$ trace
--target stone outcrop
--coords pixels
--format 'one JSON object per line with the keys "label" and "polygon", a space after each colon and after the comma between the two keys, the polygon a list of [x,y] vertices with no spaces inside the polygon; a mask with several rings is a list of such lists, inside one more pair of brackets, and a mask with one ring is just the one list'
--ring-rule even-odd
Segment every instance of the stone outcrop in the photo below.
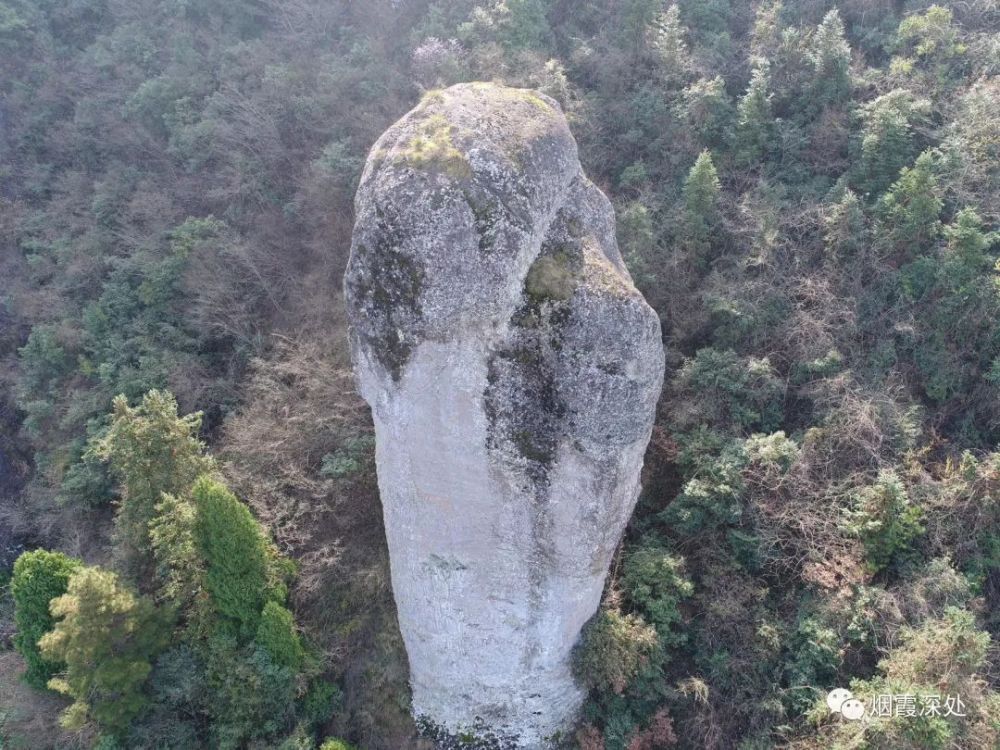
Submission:
{"label": "stone outcrop", "polygon": [[609,563],[639,492],[639,475],[663,378],[663,353],[658,319],[631,282],[615,242],[613,210],[605,196],[584,176],[566,120],[554,100],[531,91],[472,82],[433,93],[384,133],[369,154],[356,199],[356,223],[345,283],[355,367],[362,394],[371,406],[375,423],[377,467],[399,622],[410,662],[414,714],[439,732],[487,731],[511,747],[544,748],[548,738],[571,727],[584,696],[571,673],[571,652],[585,623],[597,610]]}

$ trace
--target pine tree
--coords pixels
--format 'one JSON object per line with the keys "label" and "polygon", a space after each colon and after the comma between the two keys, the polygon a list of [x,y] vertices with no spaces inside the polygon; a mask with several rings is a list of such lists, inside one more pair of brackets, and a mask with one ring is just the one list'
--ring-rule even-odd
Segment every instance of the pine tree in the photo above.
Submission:
{"label": "pine tree", "polygon": [[59,662],[49,661],[41,652],[38,646],[39,639],[53,628],[55,620],[52,616],[49,607],[51,600],[65,593],[71,577],[81,566],[80,562],[61,553],[42,550],[36,550],[24,553],[16,560],[10,585],[15,607],[16,633],[14,637],[14,646],[25,660],[27,667],[24,678],[30,686],[40,689],[45,688],[48,682],[64,666]]}
{"label": "pine tree", "polygon": [[974,208],[966,206],[957,213],[952,223],[943,229],[948,242],[948,252],[954,259],[967,267],[981,271],[990,265],[990,259],[986,252],[989,247],[1000,238],[1000,232],[985,232],[982,219]]}
{"label": "pine tree", "polygon": [[49,680],[49,687],[73,698],[75,702],[64,712],[61,722],[66,728],[77,729],[90,720],[112,733],[121,733],[146,704],[142,687],[152,668],[151,661],[167,643],[169,630],[149,599],[135,595],[120,583],[116,574],[94,567],[84,567],[71,576],[66,593],[51,602],[51,612],[59,620],[52,631],[41,638],[39,644],[42,654],[48,659],[66,662],[65,673]]}
{"label": "pine tree", "polygon": [[926,100],[917,98],[910,91],[897,89],[877,98],[862,109],[863,127],[861,144],[860,173],[860,182],[866,191],[873,195],[878,195],[888,188],[897,177],[900,170],[915,157],[912,127],[929,111],[930,103]]}
{"label": "pine tree", "polygon": [[115,520],[117,540],[125,569],[137,580],[143,580],[153,564],[149,526],[165,493],[180,496],[188,492],[197,477],[213,469],[213,461],[204,454],[204,446],[197,437],[201,422],[200,413],[178,417],[176,399],[168,392],[153,390],[147,393],[138,407],[131,408],[123,395],[114,398],[112,423],[107,433],[91,447],[91,453],[110,463],[112,472],[122,484],[122,500]]}
{"label": "pine tree", "polygon": [[702,151],[686,178],[683,189],[685,233],[684,242],[697,265],[704,267],[710,259],[712,234],[719,221],[718,204],[720,188],[717,173],[710,153],[707,149]]}
{"label": "pine tree", "polygon": [[712,79],[702,78],[684,88],[675,107],[676,114],[697,137],[702,144],[709,146],[722,145],[725,140],[725,133],[732,120],[733,108],[732,102],[725,89],[725,83],[720,75]]}
{"label": "pine tree", "polygon": [[743,165],[751,165],[761,160],[767,153],[772,142],[773,120],[771,102],[769,66],[766,61],[762,61],[755,67],[748,88],[738,104],[738,114],[734,145],[737,161]]}
{"label": "pine tree", "polygon": [[915,256],[925,252],[940,232],[939,216],[943,206],[936,180],[934,153],[926,150],[917,159],[912,168],[903,168],[899,178],[881,199],[878,206],[878,223],[877,228],[880,239],[893,251]]}
{"label": "pine tree", "polygon": [[680,20],[679,7],[674,3],[660,14],[650,28],[651,46],[656,51],[660,70],[663,77],[668,81],[679,81],[684,78],[691,65],[688,49],[684,39],[686,31]]}
{"label": "pine tree", "polygon": [[497,7],[497,24],[501,32],[501,38],[509,47],[531,49],[545,49],[552,35],[546,16],[546,6],[544,0],[503,0]]}
{"label": "pine tree", "polygon": [[842,101],[849,97],[851,88],[850,73],[851,49],[846,39],[844,26],[837,9],[834,8],[827,13],[817,30],[810,49],[809,55],[814,67],[813,93],[820,103],[824,104]]}

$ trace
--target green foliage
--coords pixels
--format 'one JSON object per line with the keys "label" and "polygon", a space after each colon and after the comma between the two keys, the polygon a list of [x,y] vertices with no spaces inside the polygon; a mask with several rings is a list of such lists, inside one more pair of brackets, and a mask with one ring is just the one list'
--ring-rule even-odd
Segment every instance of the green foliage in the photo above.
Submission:
{"label": "green foliage", "polygon": [[221,483],[208,477],[201,477],[190,492],[197,513],[194,529],[195,542],[205,563],[204,583],[214,607],[228,631],[245,640],[255,636],[261,621],[261,612],[268,601],[281,601],[285,597],[275,585],[270,545],[259,524],[244,505]]}
{"label": "green foliage", "polygon": [[713,78],[701,78],[684,88],[675,107],[675,112],[678,117],[698,138],[700,143],[707,146],[718,147],[724,144],[726,131],[733,117],[733,105],[726,91],[724,80],[720,75]]}
{"label": "green foliage", "polygon": [[213,746],[225,750],[234,750],[244,746],[249,740],[273,736],[287,730],[293,717],[296,683],[294,670],[275,663],[264,650],[256,648],[239,648],[234,640],[226,636],[216,636],[208,643],[206,671],[207,682],[212,692],[212,698],[206,707],[212,719]]}
{"label": "green foliage", "polygon": [[753,166],[767,156],[773,145],[774,124],[771,104],[772,98],[769,67],[766,61],[761,61],[754,69],[748,86],[737,106],[737,117],[734,138],[734,152],[737,163],[743,166]]}
{"label": "green foliage", "polygon": [[618,236],[624,258],[635,279],[640,288],[649,288],[655,284],[657,277],[656,239],[653,216],[649,207],[640,201],[632,201],[619,207],[617,214],[617,222]]}
{"label": "green foliage", "polygon": [[[825,697],[822,686],[836,684],[836,677],[843,658],[843,651],[840,637],[835,630],[815,616],[806,616],[799,622],[792,640],[792,655],[788,662],[786,679],[787,683],[795,688],[787,693],[786,699],[790,704],[789,708],[797,713],[805,711],[811,703],[821,696]],[[810,687],[814,689],[802,689]]]}
{"label": "green foliage", "polygon": [[334,478],[343,478],[359,474],[366,466],[370,465],[374,448],[374,438],[370,436],[363,436],[349,438],[343,447],[332,453],[323,456],[320,472],[323,476]]}
{"label": "green foliage", "polygon": [[954,25],[952,10],[938,5],[931,5],[924,13],[911,15],[901,20],[897,33],[896,46],[901,55],[892,59],[891,66],[894,71],[908,73],[917,65],[933,68],[941,79],[960,70],[960,59],[967,53],[967,46],[959,40],[959,29]]}
{"label": "green foliage", "polygon": [[32,687],[40,689],[45,687],[50,679],[65,666],[61,661],[49,661],[38,648],[38,640],[52,628],[55,622],[49,608],[50,601],[66,592],[70,578],[81,566],[80,562],[61,553],[44,550],[35,550],[21,554],[15,562],[10,587],[15,606],[15,627],[14,646],[23,657],[27,666],[24,679]]}
{"label": "green foliage", "polygon": [[[847,741],[862,746],[901,748],[917,747],[938,750],[954,747],[988,748],[1000,738],[997,729],[1000,718],[1000,704],[995,693],[984,690],[983,683],[977,672],[984,667],[991,637],[978,629],[970,611],[949,606],[940,618],[929,618],[916,627],[905,627],[901,630],[899,642],[878,665],[879,674],[870,679],[853,681],[850,686],[856,698],[868,703],[881,694],[915,696],[917,716],[895,715],[872,717],[870,721],[831,725],[825,736],[830,746],[840,746]],[[956,694],[962,700],[961,708],[954,702]],[[936,699],[937,711],[932,708],[931,697]]]}
{"label": "green foliage", "polygon": [[120,583],[116,574],[96,568],[81,568],[71,576],[66,593],[51,602],[51,613],[58,620],[53,630],[42,637],[39,643],[42,654],[50,660],[65,662],[66,672],[49,680],[49,687],[71,697],[74,702],[63,714],[61,722],[66,728],[77,729],[90,720],[113,733],[122,733],[147,702],[142,687],[152,668],[151,661],[167,642],[167,628],[149,600],[135,595]]}
{"label": "green foliage", "polygon": [[914,256],[925,252],[940,232],[939,216],[943,203],[939,194],[935,172],[935,158],[933,152],[923,152],[911,168],[903,168],[899,177],[880,200],[878,208],[879,223],[876,228],[877,234],[891,251]]}
{"label": "green foliage", "polygon": [[680,21],[680,11],[678,5],[670,5],[658,15],[649,30],[650,44],[656,54],[658,65],[658,73],[667,81],[673,83],[684,79],[691,65],[690,57],[685,40],[686,30]]}
{"label": "green foliage", "polygon": [[822,104],[839,102],[849,97],[851,87],[850,70],[851,50],[845,36],[844,24],[837,9],[833,8],[825,15],[812,41],[809,56],[814,68],[813,79],[813,94]]}
{"label": "green foliage", "polygon": [[702,151],[689,173],[683,187],[685,226],[684,240],[695,263],[704,268],[712,257],[711,242],[720,219],[718,206],[720,189],[718,177],[710,152],[706,149]]}
{"label": "green foliage", "polygon": [[139,406],[131,408],[123,395],[114,400],[111,427],[91,448],[93,454],[108,462],[113,473],[122,484],[123,498],[116,516],[116,531],[120,551],[128,564],[139,570],[151,564],[150,524],[165,493],[180,496],[187,492],[198,476],[212,469],[213,463],[204,453],[204,446],[197,437],[201,422],[201,413],[178,417],[176,400],[170,393],[153,390],[144,395]]}
{"label": "green foliage", "polygon": [[912,161],[915,155],[914,124],[921,122],[930,110],[930,101],[915,97],[909,90],[896,89],[875,99],[861,108],[863,126],[860,145],[860,157],[858,165],[858,182],[865,191],[873,195],[879,195],[896,180],[900,170]]}
{"label": "green foliage", "polygon": [[50,325],[39,325],[32,329],[24,346],[18,350],[21,359],[22,387],[33,392],[42,393],[46,392],[52,381],[56,381],[72,370],[72,358],[60,342],[58,330]]}
{"label": "green foliage", "polygon": [[[997,233],[986,232],[977,213],[967,207],[957,214],[953,223],[942,227],[947,244],[943,251],[914,261],[902,268],[900,276],[905,298],[919,309],[923,324],[918,331],[913,347],[915,361],[925,393],[941,403],[958,397],[985,379],[989,382],[991,369],[1000,351],[1000,337],[990,322],[1000,311],[1000,300],[989,276],[994,261],[990,248],[996,243]],[[986,421],[988,417],[980,415],[980,405],[971,404],[967,415]]]}
{"label": "green foliage", "polygon": [[255,643],[267,652],[276,665],[296,670],[301,667],[305,656],[305,652],[295,628],[292,612],[273,601],[268,601],[261,612],[260,621],[255,639]]}
{"label": "green foliage", "polygon": [[616,693],[621,694],[659,646],[655,629],[648,625],[637,615],[625,614],[618,610],[602,607],[587,626],[574,658],[574,672],[583,685],[593,688],[604,688],[608,686]]}
{"label": "green foliage", "polygon": [[546,17],[546,0],[498,0],[486,8],[477,8],[473,13],[469,22],[461,26],[459,34],[467,40],[475,39],[496,41],[506,47],[514,49],[545,49],[551,38],[551,32]]}
{"label": "green foliage", "polygon": [[902,480],[892,471],[883,471],[875,483],[857,492],[854,497],[853,506],[847,513],[846,528],[860,538],[866,549],[866,562],[873,571],[880,571],[888,567],[901,564],[913,551],[913,543],[924,531],[921,508],[911,502]]}
{"label": "green foliage", "polygon": [[698,350],[693,357],[685,362],[677,377],[678,385],[698,402],[703,416],[717,423],[726,425],[738,432],[761,431],[770,432],[780,424],[783,408],[784,386],[767,359],[743,358],[734,352],[707,348]]}
{"label": "green foliage", "polygon": [[670,554],[664,549],[654,546],[643,546],[632,551],[625,559],[622,581],[623,591],[648,623],[655,627],[660,643],[663,647],[673,647],[684,643],[685,637],[680,631],[683,619],[680,609],[681,602],[693,594],[693,584],[685,576],[683,559]]}
{"label": "green foliage", "polygon": [[327,722],[335,710],[343,700],[343,696],[339,688],[335,685],[322,679],[315,679],[311,685],[302,702],[302,717],[310,726],[320,726]]}
{"label": "green foliage", "polygon": [[197,517],[196,507],[190,499],[164,493],[161,501],[155,505],[156,516],[149,522],[148,529],[155,562],[157,577],[161,583],[160,593],[163,598],[179,605],[189,604],[201,588],[203,572],[201,560],[195,539],[195,528]]}
{"label": "green foliage", "polygon": [[[409,743],[405,658],[391,604],[369,446],[344,437],[365,434],[364,417],[343,370],[343,322],[326,314],[350,243],[351,201],[367,153],[381,132],[415,104],[421,87],[492,78],[550,93],[563,106],[587,174],[615,204],[620,245],[637,285],[661,318],[669,373],[643,475],[643,495],[607,589],[607,659],[595,659],[580,747],[618,750],[678,746],[993,750],[997,744],[996,659],[975,634],[1000,628],[1000,514],[996,447],[1000,434],[1000,287],[997,282],[1000,116],[995,22],[984,5],[722,0],[542,0],[263,4],[240,0],[37,3],[0,1],[2,136],[0,353],[20,411],[0,402],[0,495],[15,483],[1,522],[54,545],[113,560],[179,625],[142,688],[149,702],[124,732],[101,733],[106,748],[312,747],[328,726],[380,750]],[[207,555],[192,485],[208,468],[149,478],[135,552],[105,533],[114,475],[91,449],[112,430],[108,404],[169,386],[186,410],[205,410],[201,436],[224,450],[233,486],[267,516],[306,574],[296,597],[295,619],[320,641],[299,666],[281,561],[231,500],[220,528],[232,543]],[[831,685],[851,686],[858,695],[957,691],[970,716],[837,722],[821,700]],[[56,743],[45,700],[0,677],[0,742],[33,749]],[[414,163],[468,173],[440,127],[423,135]],[[617,635],[659,632],[651,651]],[[245,558],[260,598],[240,589]],[[350,681],[343,695],[314,671]],[[327,489],[337,495],[334,509],[315,506]],[[904,493],[877,478],[893,471]]]}
{"label": "green foliage", "polygon": [[682,0],[677,4],[680,6],[682,18],[689,27],[700,32],[710,32],[720,35],[727,28],[732,12],[730,0],[708,0],[704,2],[693,0]]}
{"label": "green foliage", "polygon": [[828,207],[824,217],[824,239],[829,253],[846,255],[856,253],[863,243],[865,227],[865,217],[859,200],[856,194],[849,189],[845,189],[839,199]]}
{"label": "green foliage", "polygon": [[736,524],[742,519],[743,510],[742,493],[743,489],[742,470],[745,465],[745,455],[738,443],[730,443],[715,460],[703,460],[696,476],[685,483],[681,491],[661,515],[664,522],[684,534],[688,535]]}
{"label": "green foliage", "polygon": [[334,738],[329,738],[324,741],[320,747],[320,750],[355,750],[354,746],[346,742],[346,741]]}

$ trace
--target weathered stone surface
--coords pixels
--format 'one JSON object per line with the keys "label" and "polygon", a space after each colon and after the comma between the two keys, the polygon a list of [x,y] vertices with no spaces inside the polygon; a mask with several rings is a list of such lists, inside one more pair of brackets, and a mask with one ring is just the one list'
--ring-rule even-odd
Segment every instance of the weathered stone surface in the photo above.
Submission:
{"label": "weathered stone surface", "polygon": [[377,465],[399,620],[410,662],[414,714],[454,733],[480,723],[521,747],[544,747],[546,738],[571,726],[584,696],[571,675],[570,652],[599,602],[610,559],[636,502],[641,465],[664,372],[659,320],[632,284],[615,242],[613,212],[607,198],[582,174],[574,141],[556,102],[533,92],[487,84],[463,84],[429,95],[379,139],[368,158],[356,199],[357,218],[345,284],[355,365],[362,394],[372,407],[376,430]]}

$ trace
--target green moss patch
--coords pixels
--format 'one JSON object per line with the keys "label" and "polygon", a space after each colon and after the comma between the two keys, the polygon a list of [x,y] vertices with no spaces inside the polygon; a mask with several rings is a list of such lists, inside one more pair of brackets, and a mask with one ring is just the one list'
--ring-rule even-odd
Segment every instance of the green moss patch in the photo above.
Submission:
{"label": "green moss patch", "polygon": [[446,174],[454,179],[468,179],[472,173],[468,160],[455,146],[452,139],[455,128],[444,116],[437,114],[429,117],[419,125],[417,131],[398,155],[399,159],[415,169]]}
{"label": "green moss patch", "polygon": [[557,251],[550,255],[541,255],[530,267],[525,280],[525,292],[535,303],[549,300],[564,301],[571,297],[578,283],[580,274],[578,265],[569,254],[563,251]]}

